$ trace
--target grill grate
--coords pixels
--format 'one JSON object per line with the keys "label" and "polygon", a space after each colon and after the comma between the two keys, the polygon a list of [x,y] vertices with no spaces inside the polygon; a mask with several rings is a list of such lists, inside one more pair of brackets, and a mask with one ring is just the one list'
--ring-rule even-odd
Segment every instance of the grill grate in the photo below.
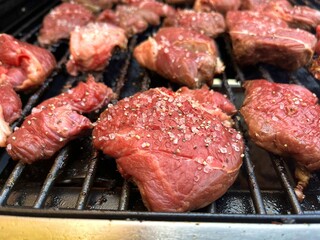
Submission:
{"label": "grill grate", "polygon": [[[265,152],[253,144],[247,136],[246,127],[239,113],[234,119],[236,129],[244,134],[246,144],[242,166],[238,179],[225,195],[205,208],[191,213],[161,213],[147,212],[142,202],[137,188],[120,177],[113,160],[93,149],[89,136],[71,142],[56,155],[55,159],[30,165],[13,162],[7,154],[4,149],[0,149],[0,214],[47,217],[123,219],[174,221],[227,222],[250,222],[268,223],[272,222],[295,223],[305,222],[309,223],[320,222],[320,202],[319,176],[315,172],[306,193],[306,198],[303,203],[299,203],[294,193],[293,167],[281,158]],[[263,78],[277,82],[288,82],[304,85],[320,97],[320,85],[304,68],[292,73],[285,72],[269,65],[260,65],[246,69],[240,68],[233,59],[230,41],[226,35],[217,40],[221,55],[226,65],[226,72],[219,77],[219,81],[213,85],[213,89],[226,94],[239,109],[243,98],[243,90],[240,84],[246,79]],[[95,73],[96,79],[105,83],[117,93],[120,99],[153,87],[164,86],[175,90],[178,86],[168,82],[159,76],[140,67],[132,57],[132,51],[135,46],[153,33],[157,29],[149,29],[146,33],[132,37],[127,52],[117,50],[104,73]],[[58,67],[41,88],[31,95],[25,94],[21,95],[24,105],[22,117],[13,124],[13,128],[19,126],[34,106],[43,100],[59,93],[68,87],[74,85],[86,76],[72,77],[67,74],[64,67],[69,54],[67,42],[62,41],[57,45],[50,47],[58,62]],[[18,28],[12,27],[5,31],[25,41],[36,44],[36,37],[43,17],[54,4],[44,8]],[[305,4],[319,8],[319,4],[306,1],[294,1],[295,4]],[[94,120],[98,116],[88,116]]]}

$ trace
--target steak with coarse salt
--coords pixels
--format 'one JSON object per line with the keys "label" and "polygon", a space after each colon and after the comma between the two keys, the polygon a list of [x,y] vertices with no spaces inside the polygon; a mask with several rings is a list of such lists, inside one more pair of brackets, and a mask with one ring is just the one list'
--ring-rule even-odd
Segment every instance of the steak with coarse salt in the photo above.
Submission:
{"label": "steak with coarse salt", "polygon": [[307,30],[313,30],[320,22],[320,11],[316,9],[311,8],[307,6],[301,6],[297,5],[293,6],[289,1],[285,0],[254,0],[242,0],[242,9],[250,10],[255,11],[262,11],[266,13],[271,14],[278,18],[282,19],[288,23],[290,27],[295,28],[299,28]]}
{"label": "steak with coarse salt", "polygon": [[55,153],[73,139],[82,135],[92,127],[90,120],[75,111],[72,110],[70,106],[62,106],[54,109],[50,108],[46,109],[40,112],[34,113],[26,117],[21,127],[12,134],[9,137],[7,141],[7,150],[9,155],[15,160],[21,160],[24,162],[29,164],[41,159],[47,159],[54,155]]}
{"label": "steak with coarse salt", "polygon": [[320,109],[317,97],[307,89],[299,85],[272,83],[265,80],[253,80],[244,82],[245,94],[245,99],[241,108],[241,112],[249,128],[249,134],[256,144],[276,154],[292,157],[301,165],[312,171],[320,168]]}
{"label": "steak with coarse salt", "polygon": [[81,27],[77,27],[71,32],[69,48],[71,54],[68,61],[66,65],[68,73],[73,76],[77,76],[79,72],[97,71],[101,71],[107,66],[112,55],[113,51],[116,47],[125,48],[127,47],[127,38],[123,29],[112,24],[105,23],[99,22],[95,22]]}
{"label": "steak with coarse salt", "polygon": [[310,175],[309,171],[320,170],[320,133],[319,129],[320,123],[320,109],[317,97],[307,89],[298,85],[273,83],[263,80],[258,80],[246,81],[243,86],[246,90],[243,105],[241,108],[241,112],[248,127],[250,136],[255,143],[261,147],[275,154],[293,159],[297,163],[295,174],[298,181],[295,191],[300,201],[304,198],[303,189],[307,186]]}
{"label": "steak with coarse salt", "polygon": [[[102,113],[93,130],[93,142],[95,147],[101,150],[106,154],[115,158],[118,169],[124,178],[132,180],[138,187],[145,205],[150,211],[179,212],[190,211],[204,207],[223,195],[236,179],[242,162],[243,144],[242,136],[231,126],[231,116],[226,113],[234,112],[235,108],[220,109],[222,95],[219,96],[218,104],[215,100],[215,93],[205,88],[194,91],[197,101],[192,99],[192,90],[183,89],[176,92],[163,88],[152,89],[121,100],[115,105],[111,105]],[[225,106],[232,104],[225,99]]]}
{"label": "steak with coarse salt", "polygon": [[83,26],[94,20],[94,17],[91,11],[87,9],[83,6],[78,4],[72,3],[62,3],[56,7],[51,10],[49,14],[45,16],[41,28],[39,32],[38,40],[41,45],[49,45],[57,42],[61,39],[68,39],[71,31],[73,31],[76,26]]}
{"label": "steak with coarse salt", "polygon": [[233,51],[237,62],[242,65],[254,65],[258,63],[266,63],[274,65],[287,70],[293,71],[309,63],[312,58],[315,49],[316,39],[314,35],[306,31],[299,29],[292,29],[288,27],[287,23],[273,15],[264,12],[242,11],[231,11],[227,13],[226,22],[232,42]]}
{"label": "steak with coarse salt", "polygon": [[218,74],[224,71],[224,66],[218,55],[218,51],[214,41],[209,37],[192,30],[189,30],[182,27],[163,27],[158,31],[154,37],[150,37],[145,41],[136,46],[133,54],[139,64],[155,72],[173,82],[193,88],[200,88],[204,83],[212,84],[212,79],[215,74]]}
{"label": "steak with coarse salt", "polygon": [[20,160],[29,164],[44,159],[50,158],[70,141],[85,134],[92,128],[92,124],[89,119],[81,114],[95,111],[105,106],[114,96],[112,90],[102,83],[97,83],[92,76],[88,76],[87,82],[81,82],[75,87],[66,92],[42,102],[40,105],[32,109],[32,113],[24,120],[21,127],[16,129],[7,140],[7,153],[15,160]]}
{"label": "steak with coarse salt", "polygon": [[229,11],[236,10],[238,10],[241,4],[241,1],[239,0],[195,0],[193,8],[197,11],[204,12],[213,12],[211,11],[218,12],[224,14],[225,14]]}
{"label": "steak with coarse salt", "polygon": [[193,10],[189,9],[177,10],[176,15],[172,16],[166,18],[163,25],[166,26],[170,26],[181,27],[192,30],[196,31],[209,37],[215,38],[226,30],[226,26],[225,21],[223,15],[217,12],[197,12]]}

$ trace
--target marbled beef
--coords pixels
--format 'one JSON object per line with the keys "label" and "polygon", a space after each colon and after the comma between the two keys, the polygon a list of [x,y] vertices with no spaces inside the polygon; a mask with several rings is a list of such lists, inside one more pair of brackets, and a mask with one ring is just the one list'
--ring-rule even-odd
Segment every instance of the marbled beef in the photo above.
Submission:
{"label": "marbled beef", "polygon": [[[122,176],[135,182],[139,189],[144,203],[149,210],[154,211],[177,212],[189,211],[203,207],[207,205],[223,195],[236,179],[240,167],[242,163],[243,143],[241,135],[230,126],[231,122],[230,117],[225,111],[234,112],[235,108],[230,107],[230,103],[220,95],[217,104],[215,100],[215,94],[206,88],[195,91],[197,100],[193,100],[192,91],[185,88],[176,93],[164,88],[155,88],[122,100],[113,106],[109,106],[101,115],[93,132],[93,138],[94,146],[116,159],[117,165]],[[221,104],[226,107],[219,110]]]}

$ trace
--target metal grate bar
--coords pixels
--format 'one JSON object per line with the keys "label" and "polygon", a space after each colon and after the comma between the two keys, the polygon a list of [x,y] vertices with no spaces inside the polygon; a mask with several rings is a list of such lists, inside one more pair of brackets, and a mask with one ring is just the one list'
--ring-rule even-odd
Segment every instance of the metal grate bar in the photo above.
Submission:
{"label": "metal grate bar", "polygon": [[0,206],[3,206],[8,198],[14,186],[18,180],[20,178],[21,174],[25,168],[26,164],[20,161],[15,167],[11,173],[9,177],[4,185],[0,194]]}
{"label": "metal grate bar", "polygon": [[271,82],[275,82],[268,71],[269,70],[267,70],[262,66],[260,65],[258,68],[263,78]]}
{"label": "metal grate bar", "polygon": [[132,53],[135,46],[137,42],[137,36],[133,36],[135,37],[132,37],[128,45],[128,55],[122,68],[118,79],[117,80],[117,84],[114,92],[118,95],[116,96],[120,96],[121,91],[124,85],[126,80],[126,76],[128,72],[129,64],[130,66],[130,61],[132,57]]}
{"label": "metal grate bar", "polygon": [[214,202],[210,204],[207,208],[207,212],[213,214],[217,212],[216,203]]}
{"label": "metal grate bar", "polygon": [[56,158],[52,167],[48,174],[46,179],[38,196],[34,204],[33,208],[42,208],[48,196],[49,192],[53,186],[56,179],[62,171],[67,161],[69,154],[69,146],[67,146],[61,150]]}
{"label": "metal grate bar", "polygon": [[89,167],[87,171],[86,177],[85,177],[81,192],[80,193],[77,201],[76,208],[78,210],[82,210],[85,208],[89,194],[89,192],[93,183],[95,175],[97,169],[98,157],[98,152],[95,150],[94,150],[91,158]]}
{"label": "metal grate bar", "polygon": [[293,212],[296,214],[303,214],[303,211],[300,204],[292,187],[288,179],[288,172],[285,167],[283,160],[273,155],[272,156],[271,158],[272,160],[273,165],[274,163],[275,169],[281,180],[281,182],[286,191],[287,194],[289,198],[289,200],[293,208]]}
{"label": "metal grate bar", "polygon": [[121,196],[120,198],[118,210],[123,211],[128,209],[130,193],[130,187],[128,181],[124,180],[124,182],[122,188]]}
{"label": "metal grate bar", "polygon": [[236,73],[236,79],[241,81],[241,82],[245,81],[245,77],[243,73],[240,68],[236,62],[233,54],[233,50],[232,49],[230,36],[226,35],[225,35],[223,39],[225,44],[226,50],[231,59],[230,64],[235,71]]}
{"label": "metal grate bar", "polygon": [[[253,201],[256,213],[261,214],[266,214],[265,206],[264,205],[263,200],[259,186],[254,172],[254,168],[251,160],[249,156],[249,150],[247,146],[245,146],[244,152],[244,156],[243,160],[247,175],[248,175],[248,181],[252,199]],[[223,84],[225,89],[226,89],[228,97],[233,101],[235,97],[229,84],[224,74]],[[235,116],[235,128],[239,131],[243,132],[240,126],[239,116]]]}
{"label": "metal grate bar", "polygon": [[[28,42],[28,38],[29,39],[36,35],[39,30],[41,26],[39,25],[38,25],[35,27],[26,34],[23,35],[20,39],[21,41]],[[35,43],[34,45],[36,45]]]}

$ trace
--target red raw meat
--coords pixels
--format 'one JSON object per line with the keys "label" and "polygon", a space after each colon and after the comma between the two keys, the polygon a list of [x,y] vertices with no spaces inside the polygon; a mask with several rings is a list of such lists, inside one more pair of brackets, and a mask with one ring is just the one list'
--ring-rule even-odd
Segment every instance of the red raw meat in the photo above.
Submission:
{"label": "red raw meat", "polygon": [[11,130],[9,124],[16,120],[16,119],[20,117],[22,109],[22,104],[20,98],[9,83],[4,79],[0,77],[0,147],[5,147],[6,145],[6,141],[7,137],[11,134]]}
{"label": "red raw meat", "polygon": [[98,71],[102,70],[107,66],[110,59],[113,51],[115,47],[126,48],[127,46],[127,38],[123,29],[112,24],[97,22],[95,23],[89,23],[88,25],[80,27],[76,27],[74,31],[71,32],[70,43],[69,47],[71,55],[69,60],[67,63],[67,70],[71,75],[76,76],[79,71]]}
{"label": "red raw meat", "polygon": [[296,160],[297,163],[312,171],[320,168],[320,109],[317,97],[307,89],[301,86],[292,84],[287,84],[271,83],[266,80],[253,80],[244,82],[245,92],[245,99],[241,108],[241,112],[249,128],[249,134],[256,144],[276,154],[284,156],[288,156]]}
{"label": "red raw meat", "polygon": [[65,39],[69,38],[71,31],[77,26],[82,26],[94,20],[94,17],[90,10],[86,9],[85,7],[78,4],[70,3],[62,3],[50,11],[50,13],[44,18],[42,26],[39,33],[38,40],[41,45],[49,45],[57,42],[61,39]]}
{"label": "red raw meat", "polygon": [[100,11],[105,9],[110,8],[115,4],[119,2],[119,0],[65,0],[72,3],[76,3],[84,6],[90,10],[94,12],[100,12]]}
{"label": "red raw meat", "polygon": [[14,90],[11,84],[9,83],[5,80],[0,78],[0,107],[2,107],[3,111],[4,120],[10,124],[20,117],[22,109],[22,104],[19,96]]}
{"label": "red raw meat", "polygon": [[122,2],[129,5],[138,7],[138,8],[154,12],[156,14],[161,17],[163,17],[174,16],[176,12],[174,8],[167,4],[163,3],[153,0],[122,0]]}
{"label": "red raw meat", "polygon": [[160,24],[160,16],[152,11],[134,6],[126,5],[118,5],[115,10],[107,9],[105,10],[98,16],[97,21],[110,23],[120,27],[124,29],[128,38],[135,34],[140,33],[144,31],[151,25],[155,26]]}
{"label": "red raw meat", "polygon": [[266,63],[274,65],[284,69],[292,71],[304,66],[311,61],[313,55],[316,42],[316,39],[314,35],[301,29],[292,29],[287,27],[287,23],[276,17],[263,12],[243,11],[229,11],[227,14],[226,21],[230,36],[231,36],[233,51],[237,62],[241,65],[254,65],[258,63]]}
{"label": "red raw meat", "polygon": [[177,10],[177,13],[173,16],[166,18],[164,22],[164,26],[170,26],[181,27],[199,32],[199,33],[204,34],[210,37],[216,37],[222,33],[226,31],[226,26],[224,18],[220,13],[216,12],[197,12],[193,10],[189,10],[185,9],[186,10]]}
{"label": "red raw meat", "polygon": [[45,79],[49,76],[56,66],[56,61],[54,56],[47,50],[43,48],[24,42],[20,41],[9,35],[5,34],[0,34],[0,58],[1,68],[0,72],[6,75],[6,79],[11,83],[16,90],[23,90],[36,87],[42,84]]}
{"label": "red raw meat", "polygon": [[197,32],[179,27],[164,27],[159,30],[156,35],[143,42],[134,49],[134,56],[141,65],[149,69],[154,71],[173,82],[193,88],[199,88],[204,83],[212,81],[213,76],[224,71],[224,67],[218,55],[217,49],[214,41],[210,38]]}
{"label": "red raw meat", "polygon": [[[176,93],[164,88],[155,88],[122,100],[115,105],[111,106],[102,113],[93,131],[93,145],[108,155],[116,158],[118,169],[122,176],[135,182],[139,189],[145,205],[150,211],[180,212],[194,210],[205,206],[222,196],[233,183],[237,176],[240,167],[242,163],[243,143],[241,135],[234,129],[230,127],[230,117],[217,108],[215,112],[212,107],[206,109],[210,101],[215,106],[215,95],[210,99],[203,99],[199,96],[211,95],[205,87],[194,94],[200,101],[193,100],[192,93],[184,89]],[[229,119],[222,121],[221,117],[224,113],[224,119]]]}
{"label": "red raw meat", "polygon": [[20,160],[29,164],[42,159],[47,159],[51,157],[71,140],[86,133],[92,126],[90,120],[79,113],[89,113],[105,106],[111,99],[114,96],[110,88],[101,83],[96,83],[90,75],[86,83],[82,83],[67,92],[47,100],[35,108],[32,109],[32,113],[25,119],[21,127],[14,131],[7,140],[7,150],[9,155],[15,160]]}
{"label": "red raw meat", "polygon": [[225,14],[229,11],[236,10],[238,10],[241,4],[241,0],[195,0],[194,6],[193,7],[196,11],[207,12],[215,11],[221,13],[221,14]]}
{"label": "red raw meat", "polygon": [[65,105],[71,106],[72,110],[76,111],[79,113],[89,113],[100,109],[113,99],[116,97],[111,88],[108,87],[102,83],[95,82],[94,77],[89,75],[86,82],[80,82],[76,87],[71,89],[66,92],[59,95],[51,98],[41,103],[36,107],[32,109],[32,113],[38,112],[44,110],[42,109],[59,107]]}
{"label": "red raw meat", "polygon": [[289,1],[285,0],[253,0],[255,1],[249,0],[245,0],[242,4],[242,9],[257,11],[263,11],[287,22],[291,28],[300,28],[308,30],[313,30],[320,22],[320,12],[316,9],[311,8],[307,6],[293,6]]}
{"label": "red raw meat", "polygon": [[21,160],[26,163],[30,164],[38,160],[47,159],[51,157],[71,140],[78,137],[83,134],[92,127],[90,120],[74,111],[68,106],[63,106],[52,109],[51,107],[44,110],[30,115],[26,117],[21,127],[8,137],[6,150],[13,160]]}

